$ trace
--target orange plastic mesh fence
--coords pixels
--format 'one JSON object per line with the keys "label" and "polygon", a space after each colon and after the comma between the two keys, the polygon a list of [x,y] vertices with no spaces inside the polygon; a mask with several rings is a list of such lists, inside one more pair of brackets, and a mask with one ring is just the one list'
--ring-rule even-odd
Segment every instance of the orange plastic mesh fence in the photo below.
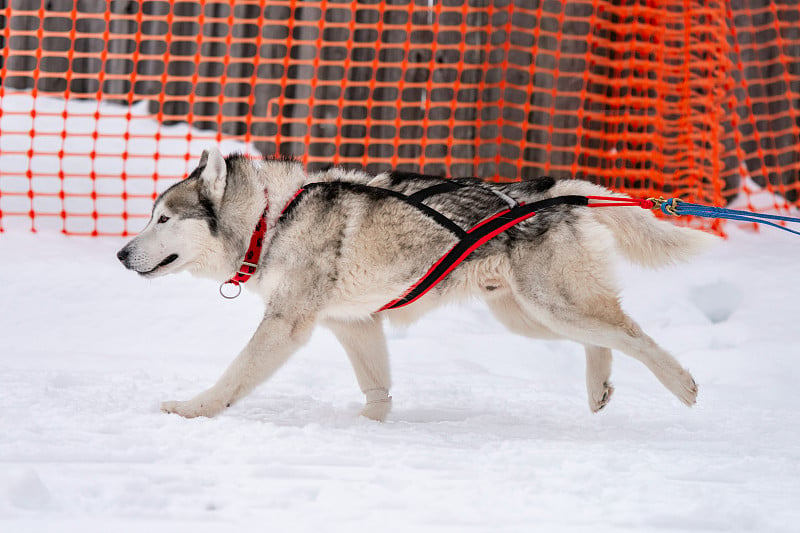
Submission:
{"label": "orange plastic mesh fence", "polygon": [[[0,104],[0,227],[55,228],[71,234],[125,235],[141,228],[157,192],[189,170],[202,149],[217,142],[243,141],[246,150],[295,155],[313,170],[334,163],[377,171],[395,168],[449,176],[476,175],[505,181],[539,175],[588,179],[640,197],[663,195],[722,206],[735,198],[738,205],[759,210],[788,209],[798,203],[800,184],[800,8],[797,1],[582,0],[524,0],[194,1],[12,0],[0,3],[2,52]],[[753,195],[763,187],[770,201],[754,204]]]}

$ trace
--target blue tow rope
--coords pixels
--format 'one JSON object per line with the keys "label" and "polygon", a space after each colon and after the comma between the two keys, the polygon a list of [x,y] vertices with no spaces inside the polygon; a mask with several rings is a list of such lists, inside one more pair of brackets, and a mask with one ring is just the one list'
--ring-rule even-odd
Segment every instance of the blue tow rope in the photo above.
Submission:
{"label": "blue tow rope", "polygon": [[679,216],[683,215],[696,216],[708,218],[718,218],[764,224],[792,233],[796,235],[800,235],[800,231],[790,229],[774,222],[769,222],[772,220],[796,223],[800,223],[800,218],[776,215],[755,213],[747,211],[736,210],[691,203],[673,198],[660,201],[654,200],[657,204],[660,203],[660,208],[663,213],[668,215]]}

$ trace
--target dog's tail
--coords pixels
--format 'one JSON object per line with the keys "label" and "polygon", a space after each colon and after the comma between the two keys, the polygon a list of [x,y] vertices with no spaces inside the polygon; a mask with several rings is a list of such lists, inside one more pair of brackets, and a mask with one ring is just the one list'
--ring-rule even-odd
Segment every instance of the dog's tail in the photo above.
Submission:
{"label": "dog's tail", "polygon": [[[602,207],[591,209],[592,217],[610,230],[622,255],[631,261],[646,267],[656,267],[688,259],[692,256],[704,251],[717,241],[717,237],[699,230],[676,226],[667,221],[659,219],[650,211],[636,207]],[[609,196],[625,196],[610,192],[605,188],[580,180],[561,180],[552,189],[554,196],[566,194]]]}

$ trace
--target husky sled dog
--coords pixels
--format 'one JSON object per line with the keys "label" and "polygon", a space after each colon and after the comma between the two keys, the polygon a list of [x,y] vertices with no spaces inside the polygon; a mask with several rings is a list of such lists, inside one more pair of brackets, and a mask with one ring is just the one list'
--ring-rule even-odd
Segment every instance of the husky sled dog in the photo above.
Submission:
{"label": "husky sled dog", "polygon": [[[255,160],[239,155],[224,156],[214,148],[203,153],[198,167],[184,180],[172,186],[157,198],[148,225],[117,254],[124,266],[148,278],[185,270],[223,283],[242,271],[255,272],[245,286],[262,297],[267,309],[253,337],[215,385],[190,400],[163,402],[161,410],[187,417],[215,416],[269,378],[309,337],[317,322],[330,327],[345,349],[367,402],[362,415],[382,421],[391,408],[389,362],[382,320],[408,323],[442,302],[473,296],[482,297],[498,320],[515,333],[535,338],[571,339],[585,345],[588,400],[592,412],[605,407],[614,390],[610,383],[612,348],[643,362],[670,392],[688,406],[696,403],[696,382],[674,357],[661,348],[621,309],[611,269],[614,249],[636,263],[652,267],[683,259],[703,249],[714,237],[656,219],[649,211],[631,207],[590,208],[566,204],[552,205],[485,242],[420,299],[404,307],[379,311],[410,289],[459,239],[460,228],[469,228],[514,203],[530,203],[567,195],[609,195],[614,193],[585,181],[541,179],[506,184],[486,183],[476,179],[457,179],[458,187],[441,186],[449,180],[412,174],[384,173],[374,176],[359,171],[336,168],[308,174],[299,162],[278,158]],[[266,223],[261,252],[245,259],[255,226],[263,219]]]}

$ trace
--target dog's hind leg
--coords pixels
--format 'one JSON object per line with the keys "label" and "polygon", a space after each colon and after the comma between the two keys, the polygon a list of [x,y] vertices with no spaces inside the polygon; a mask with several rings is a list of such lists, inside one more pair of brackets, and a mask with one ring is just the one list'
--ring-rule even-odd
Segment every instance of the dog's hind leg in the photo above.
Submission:
{"label": "dog's hind leg", "polygon": [[[637,359],[647,366],[665,387],[688,406],[696,402],[697,386],[692,377],[675,358],[655,343],[621,308],[608,257],[612,245],[596,226],[582,227],[578,224],[577,232],[567,226],[551,229],[547,240],[534,246],[521,246],[513,252],[510,285],[515,298],[524,310],[556,334],[589,346],[618,350]],[[590,356],[590,373],[594,372],[597,362],[601,371],[590,389],[602,399],[597,380],[604,377],[607,355],[600,355],[593,349]]]}
{"label": "dog's hind leg", "polygon": [[524,336],[537,339],[557,339],[564,338],[552,331],[539,322],[533,319],[530,315],[517,301],[511,292],[506,291],[502,294],[496,294],[490,293],[485,300],[496,319],[512,332]]}
{"label": "dog's hind leg", "polygon": [[[588,283],[583,283],[580,290],[582,294],[560,294],[556,290],[548,294],[547,304],[543,305],[535,298],[523,304],[527,311],[540,318],[543,324],[557,334],[588,346],[618,350],[637,359],[646,365],[662,384],[684,403],[689,406],[695,404],[698,388],[689,372],[683,368],[675,358],[659,346],[622,310],[616,297],[592,292]],[[597,376],[605,375],[603,359],[608,356],[601,356],[599,366],[601,371]],[[599,390],[596,376],[593,390]],[[594,351],[590,359],[598,359]],[[594,361],[589,366],[595,371]]]}
{"label": "dog's hind leg", "polygon": [[586,381],[589,405],[592,412],[597,412],[602,409],[608,404],[614,391],[613,387],[610,383],[610,378],[612,358],[612,354],[609,348],[591,345],[585,345],[586,363]]}
{"label": "dog's hind leg", "polygon": [[[525,310],[516,300],[511,292],[507,291],[501,294],[490,294],[486,301],[490,309],[496,318],[512,332],[528,337],[542,339],[555,339],[564,338],[530,316],[530,312]],[[609,402],[614,390],[610,383],[610,377],[612,356],[610,349],[592,345],[586,345],[586,380],[589,406],[592,412],[597,412]]]}
{"label": "dog's hind leg", "polygon": [[168,413],[174,413],[189,418],[201,416],[212,417],[246,395],[258,385],[265,381],[310,337],[314,323],[313,319],[298,317],[290,318],[279,314],[267,314],[244,349],[229,366],[215,385],[187,401],[171,401],[162,403],[161,410]]}
{"label": "dog's hind leg", "polygon": [[344,348],[354,369],[357,381],[366,398],[366,404],[360,414],[373,420],[384,421],[391,408],[391,398],[388,394],[390,386],[390,372],[387,346],[380,316],[372,315],[368,319],[351,321],[329,319],[324,322],[332,331]]}

